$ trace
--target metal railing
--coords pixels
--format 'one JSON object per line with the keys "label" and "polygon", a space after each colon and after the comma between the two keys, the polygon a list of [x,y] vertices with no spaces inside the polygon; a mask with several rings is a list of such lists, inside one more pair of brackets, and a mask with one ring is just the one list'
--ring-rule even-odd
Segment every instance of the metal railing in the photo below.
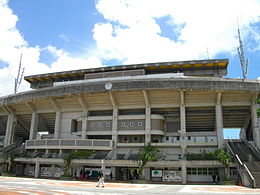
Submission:
{"label": "metal railing", "polygon": [[90,139],[43,139],[41,140],[27,140],[25,146],[26,149],[92,149],[107,150],[111,150],[113,145],[112,144],[112,140]]}
{"label": "metal railing", "polygon": [[250,184],[251,182],[252,186],[249,186],[245,184],[245,181],[243,181],[243,185],[250,187],[255,188],[256,184],[255,180],[253,176],[246,165],[242,162],[238,155],[234,153],[228,142],[226,142],[227,147],[228,149],[232,154],[235,158],[238,163],[238,170],[241,175],[242,180],[244,180],[243,178],[243,174],[246,173],[247,173],[247,174],[249,177],[251,181]]}

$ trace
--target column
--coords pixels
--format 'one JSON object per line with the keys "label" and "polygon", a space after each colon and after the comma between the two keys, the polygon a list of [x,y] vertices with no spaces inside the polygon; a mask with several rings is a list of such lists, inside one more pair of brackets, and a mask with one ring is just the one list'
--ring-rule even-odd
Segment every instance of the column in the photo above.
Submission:
{"label": "column", "polygon": [[8,117],[6,128],[5,139],[4,143],[4,147],[6,147],[12,144],[14,135],[14,131],[15,125],[14,126],[15,120],[15,116],[13,114],[9,114]]}
{"label": "column", "polygon": [[38,127],[39,116],[38,113],[34,112],[33,111],[32,116],[30,130],[30,134],[29,139],[32,140],[36,139]]}
{"label": "column", "polygon": [[181,91],[180,95],[181,97],[180,114],[180,128],[181,128],[179,132],[180,136],[181,149],[181,153],[182,159],[184,159],[187,146],[186,141],[186,117],[185,100],[184,91]]}
{"label": "column", "polygon": [[110,179],[115,180],[116,176],[116,167],[111,167],[112,178]]}
{"label": "column", "polygon": [[113,114],[112,127],[112,140],[114,144],[113,150],[114,150],[112,159],[116,159],[117,157],[116,149],[117,147],[118,137],[117,132],[118,134],[118,109],[116,106],[113,110]]}
{"label": "column", "polygon": [[146,107],[145,112],[145,145],[148,145],[151,141],[151,109],[150,107]]}
{"label": "column", "polygon": [[61,131],[61,110],[57,110],[59,111],[56,111],[55,122],[54,137],[54,139],[60,139]]}
{"label": "column", "polygon": [[260,149],[260,128],[259,124],[260,122],[260,118],[257,118],[256,110],[259,108],[259,105],[255,103],[255,101],[257,98],[257,96],[254,96],[251,101],[251,120],[253,136],[253,141],[255,146]]}
{"label": "column", "polygon": [[218,147],[219,149],[223,148],[223,119],[222,109],[221,100],[221,94],[219,91],[217,94],[217,102],[215,108],[215,112],[216,127],[217,135]]}
{"label": "column", "polygon": [[145,179],[146,181],[150,181],[151,179],[150,167],[148,167],[144,169],[144,173]]}
{"label": "column", "polygon": [[182,173],[182,184],[186,184],[187,182],[187,164],[186,166],[187,161],[186,160],[182,160],[182,169],[181,167]]}
{"label": "column", "polygon": [[88,108],[85,100],[83,96],[79,96],[79,99],[78,99],[80,103],[83,110],[83,115],[82,128],[82,132],[81,137],[82,139],[86,139],[87,131],[88,115]]}
{"label": "column", "polygon": [[40,166],[39,157],[36,158],[35,167],[35,178],[38,178],[40,175]]}
{"label": "column", "polygon": [[88,110],[86,109],[83,110],[83,114],[82,129],[82,139],[86,139],[87,130],[88,118]]}
{"label": "column", "polygon": [[51,166],[51,177],[53,178],[55,174],[55,165],[53,163]]}
{"label": "column", "polygon": [[27,176],[29,174],[29,170],[30,164],[26,163],[25,165],[25,169],[24,174]]}

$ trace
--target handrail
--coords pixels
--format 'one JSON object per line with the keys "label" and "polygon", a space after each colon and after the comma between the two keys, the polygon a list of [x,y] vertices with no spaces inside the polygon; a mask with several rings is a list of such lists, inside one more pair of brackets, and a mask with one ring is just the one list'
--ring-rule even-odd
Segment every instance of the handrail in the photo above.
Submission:
{"label": "handrail", "polygon": [[[106,150],[107,149],[108,151],[111,147],[112,149],[113,142],[112,140],[98,139],[41,139],[39,140],[27,140],[25,144],[25,148],[27,149],[32,148],[37,149],[41,148],[45,149],[49,148],[66,147],[71,147],[88,148],[93,149],[97,147],[100,148],[100,147]],[[84,144],[82,146],[82,142],[83,140]],[[52,142],[51,144],[49,143]]]}
{"label": "handrail", "polygon": [[255,160],[260,160],[258,157],[260,156],[260,152],[258,148],[256,148],[256,147],[252,142],[248,141],[246,142],[244,141],[245,144],[252,150],[253,150],[253,152],[256,156],[258,159]]}
{"label": "handrail", "polygon": [[255,188],[255,184],[256,186],[255,181],[255,180],[251,173],[247,167],[241,160],[238,155],[237,153],[236,155],[230,146],[228,142],[226,142],[227,145],[233,156],[235,156],[237,160],[239,163],[239,167],[241,167],[241,168],[246,170],[247,173],[252,181],[253,186],[251,187]]}
{"label": "handrail", "polygon": [[244,168],[252,181],[253,186],[251,187],[255,188],[256,185],[255,180],[248,168],[241,160],[238,155],[237,153],[236,155],[230,146],[228,142],[226,142],[226,144],[228,148],[232,154],[232,155],[236,157],[236,158],[239,163],[239,167],[243,169],[244,171]]}
{"label": "handrail", "polygon": [[235,156],[237,159],[240,165],[243,166],[243,164],[238,155],[236,153]]}
{"label": "handrail", "polygon": [[[255,181],[255,180],[251,173],[245,164],[243,164],[243,165],[247,171],[247,172],[253,181],[254,183]],[[254,186],[255,186],[255,185],[254,184]]]}
{"label": "handrail", "polygon": [[245,169],[247,173],[250,177],[252,181],[253,185],[252,187],[255,188],[255,184],[256,186],[255,181],[255,180],[251,173],[245,164],[243,163],[242,162],[237,154],[235,156],[238,161],[241,168]]}
{"label": "handrail", "polygon": [[234,152],[233,151],[228,142],[226,142],[226,144],[228,147],[233,156],[235,156]]}

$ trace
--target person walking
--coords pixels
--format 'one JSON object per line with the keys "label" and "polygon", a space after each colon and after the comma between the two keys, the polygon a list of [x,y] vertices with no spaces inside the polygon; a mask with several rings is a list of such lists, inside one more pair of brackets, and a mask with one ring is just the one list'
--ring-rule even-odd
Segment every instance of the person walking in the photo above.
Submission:
{"label": "person walking", "polygon": [[98,179],[99,177],[98,183],[96,187],[100,187],[99,186],[101,183],[103,189],[104,187],[104,176],[102,171],[99,172],[99,176]]}

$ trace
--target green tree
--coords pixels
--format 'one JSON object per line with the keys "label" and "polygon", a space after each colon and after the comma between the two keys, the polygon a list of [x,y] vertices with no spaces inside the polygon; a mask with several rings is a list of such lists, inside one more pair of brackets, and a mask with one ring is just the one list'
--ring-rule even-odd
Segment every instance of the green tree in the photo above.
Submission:
{"label": "green tree", "polygon": [[148,145],[141,149],[139,159],[140,160],[139,167],[139,175],[142,176],[143,174],[143,169],[148,162],[151,161],[157,161],[159,157],[158,152],[159,154],[159,149],[154,146],[151,146],[150,142]]}
{"label": "green tree", "polygon": [[216,159],[220,162],[225,165],[225,176],[228,180],[230,176],[229,173],[229,168],[233,161],[232,158],[229,153],[228,153],[224,150],[217,150],[216,152],[215,150]]}
{"label": "green tree", "polygon": [[70,172],[71,166],[71,164],[72,160],[77,159],[82,159],[86,158],[92,154],[94,153],[90,151],[74,151],[69,153],[63,158],[65,165],[65,167],[63,176],[68,176],[68,177],[72,176]]}
{"label": "green tree", "polygon": [[[256,111],[258,119],[259,117],[260,119],[260,109],[259,107]],[[260,104],[260,99],[257,99],[256,102],[256,104]]]}

